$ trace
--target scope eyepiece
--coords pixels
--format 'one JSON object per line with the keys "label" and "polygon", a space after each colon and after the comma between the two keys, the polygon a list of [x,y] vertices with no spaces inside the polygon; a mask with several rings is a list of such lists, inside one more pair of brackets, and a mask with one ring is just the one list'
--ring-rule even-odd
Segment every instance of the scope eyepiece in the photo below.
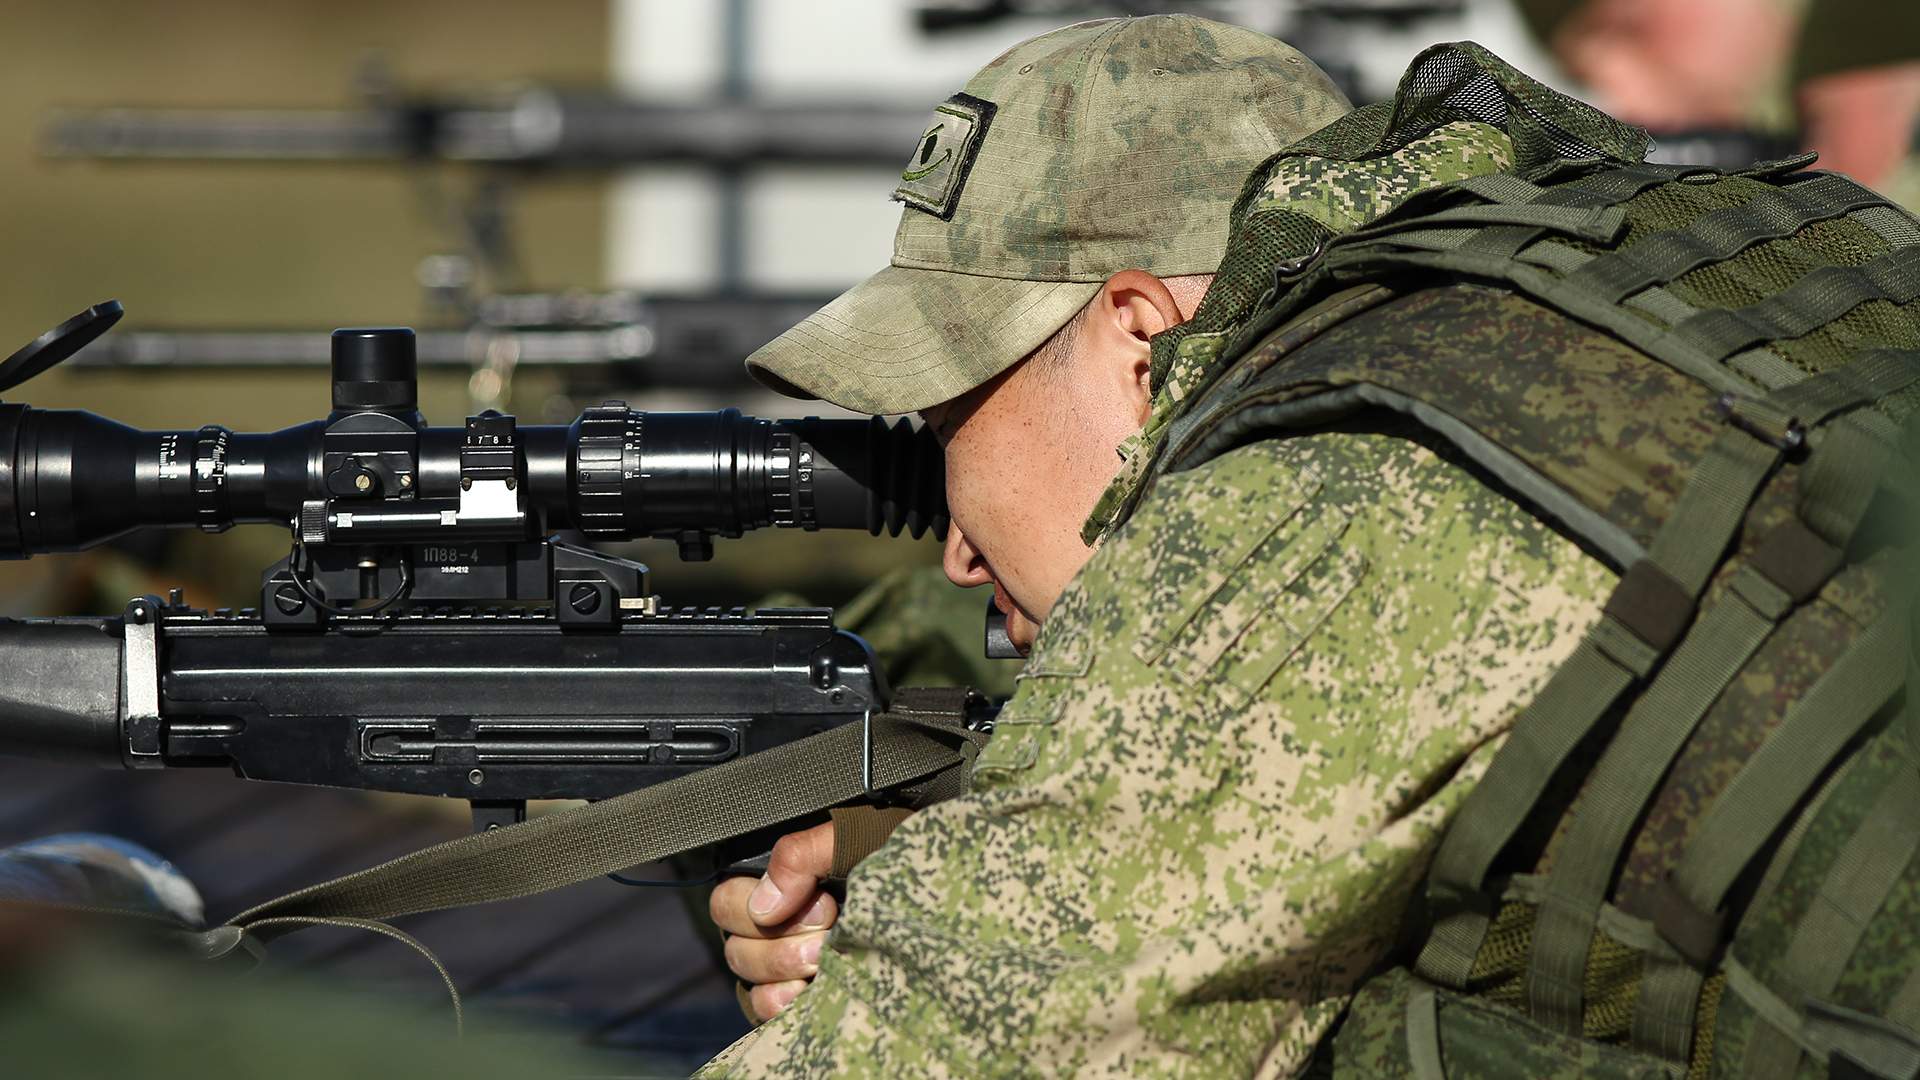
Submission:
{"label": "scope eyepiece", "polygon": [[735,537],[759,527],[864,529],[872,534],[944,535],[946,526],[941,451],[929,432],[901,420],[891,428],[882,420],[769,420],[745,416],[733,409],[700,413],[645,413],[612,402],[586,410],[570,431],[571,517],[589,535],[612,538],[646,536],[680,540],[684,558],[705,558],[707,536]]}

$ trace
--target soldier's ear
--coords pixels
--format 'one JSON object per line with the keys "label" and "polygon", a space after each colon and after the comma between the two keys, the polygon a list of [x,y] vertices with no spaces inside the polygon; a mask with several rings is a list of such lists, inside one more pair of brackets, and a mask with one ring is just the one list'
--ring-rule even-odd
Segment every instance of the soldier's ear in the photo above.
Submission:
{"label": "soldier's ear", "polygon": [[1094,303],[1096,317],[1103,315],[1120,331],[1144,345],[1151,337],[1186,320],[1174,295],[1165,283],[1151,273],[1138,269],[1121,271],[1105,281]]}
{"label": "soldier's ear", "polygon": [[1150,338],[1186,320],[1173,294],[1162,280],[1143,270],[1125,270],[1109,278],[1091,303],[1085,331],[1096,338],[1096,354],[1106,359],[1107,376],[1116,381],[1115,389],[1125,398],[1137,422],[1144,423],[1151,408],[1149,377],[1151,362]]}

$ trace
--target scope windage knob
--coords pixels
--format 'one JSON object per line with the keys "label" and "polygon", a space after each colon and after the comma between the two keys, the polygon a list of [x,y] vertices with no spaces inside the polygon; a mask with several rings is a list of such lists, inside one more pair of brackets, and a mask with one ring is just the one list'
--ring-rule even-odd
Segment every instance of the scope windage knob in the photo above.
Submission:
{"label": "scope windage knob", "polygon": [[630,448],[637,456],[645,415],[628,408],[624,403],[612,402],[586,408],[579,418],[572,463],[576,526],[589,535],[620,536],[626,535],[626,462]]}

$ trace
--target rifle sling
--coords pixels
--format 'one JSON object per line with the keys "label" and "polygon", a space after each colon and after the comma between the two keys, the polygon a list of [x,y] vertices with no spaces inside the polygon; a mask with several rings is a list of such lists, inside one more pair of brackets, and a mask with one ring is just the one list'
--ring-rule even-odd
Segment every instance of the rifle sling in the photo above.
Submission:
{"label": "rifle sling", "polygon": [[[244,911],[226,924],[239,929],[292,926],[277,920],[322,918],[376,920],[520,897],[561,887],[791,821],[879,791],[962,773],[983,736],[964,729],[958,718],[965,691],[902,692],[893,710],[871,716],[871,784],[863,783],[863,724],[850,724],[621,796],[495,830],[465,836],[295,892]],[[952,698],[952,708],[943,708],[937,698]]]}
{"label": "rifle sling", "polygon": [[449,994],[456,1031],[464,1031],[462,1002],[453,977],[429,948],[382,920],[533,895],[792,821],[865,797],[918,808],[964,793],[974,757],[988,735],[965,724],[972,691],[959,688],[916,688],[897,691],[888,711],[774,748],[597,803],[445,842],[257,905],[214,928],[195,931],[161,915],[84,905],[0,900],[0,904],[99,918],[110,926],[134,926],[172,936],[203,961],[258,962],[264,939],[311,926],[330,926],[375,932],[410,947],[432,964]]}

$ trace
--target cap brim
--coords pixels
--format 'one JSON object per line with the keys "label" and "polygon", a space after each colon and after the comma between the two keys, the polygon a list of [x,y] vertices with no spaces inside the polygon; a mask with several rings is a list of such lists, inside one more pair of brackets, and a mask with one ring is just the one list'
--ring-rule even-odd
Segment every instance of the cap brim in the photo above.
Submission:
{"label": "cap brim", "polygon": [[1038,347],[1096,295],[1100,283],[1027,281],[890,265],[853,288],[746,359],[749,371],[764,384],[791,396],[822,399],[855,411],[882,414],[913,412],[954,398],[986,382]]}

